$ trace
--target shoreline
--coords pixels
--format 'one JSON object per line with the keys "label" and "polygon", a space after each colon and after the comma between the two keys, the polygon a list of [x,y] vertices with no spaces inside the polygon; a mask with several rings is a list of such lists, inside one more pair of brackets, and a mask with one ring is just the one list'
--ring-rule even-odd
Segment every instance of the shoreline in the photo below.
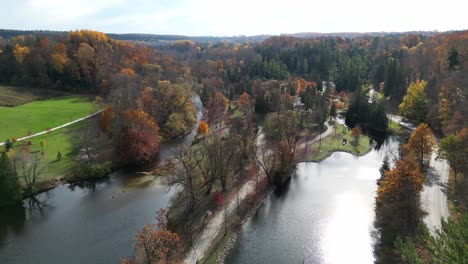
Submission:
{"label": "shoreline", "polygon": [[[255,201],[255,203],[241,219],[241,227],[234,230],[225,241],[220,255],[216,258],[216,263],[220,263],[223,264],[225,261],[225,259],[229,254],[233,248],[241,231],[242,231],[243,227],[248,221],[263,204],[266,198],[270,192],[274,190],[274,185],[269,185],[261,194],[258,200]],[[373,144],[369,146],[368,150],[364,152],[359,154],[351,151],[338,149],[329,151],[325,156],[319,159],[314,160],[310,160],[301,159],[297,160],[295,165],[304,162],[314,162],[319,163],[324,160],[328,158],[332,155],[337,152],[342,152],[351,154],[357,157],[365,156],[373,150],[376,145],[376,141]],[[218,241],[211,246],[215,248],[215,251],[222,241]]]}

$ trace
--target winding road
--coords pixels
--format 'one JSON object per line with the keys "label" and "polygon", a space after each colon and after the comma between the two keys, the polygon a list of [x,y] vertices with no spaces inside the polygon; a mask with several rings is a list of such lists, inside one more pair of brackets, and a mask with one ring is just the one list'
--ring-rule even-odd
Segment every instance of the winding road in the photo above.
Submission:
{"label": "winding road", "polygon": [[[23,137],[17,139],[17,141],[21,141],[45,134],[62,128],[66,127],[81,121],[85,120],[94,116],[102,112],[104,110],[100,110],[93,113],[83,117],[77,119],[72,121],[53,128],[41,132],[35,133],[31,135]],[[0,146],[2,146],[6,143],[1,141]]]}
{"label": "winding road", "polygon": [[[424,220],[425,223],[433,234],[435,232],[435,228],[440,229],[441,225],[441,217],[446,219],[449,217],[449,213],[447,201],[447,197],[445,192],[448,181],[450,168],[446,160],[436,160],[436,155],[437,149],[435,149],[431,157],[430,164],[430,168],[425,181],[423,190],[421,194],[421,198],[424,210],[428,213]],[[406,128],[410,130],[414,130],[415,126],[407,122],[404,122],[402,116],[392,115],[388,114],[388,118]]]}

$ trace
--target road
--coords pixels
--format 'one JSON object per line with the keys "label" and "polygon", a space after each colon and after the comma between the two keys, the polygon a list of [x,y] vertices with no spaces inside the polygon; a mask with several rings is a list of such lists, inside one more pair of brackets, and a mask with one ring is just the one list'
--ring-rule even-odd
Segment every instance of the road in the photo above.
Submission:
{"label": "road", "polygon": [[[449,213],[447,201],[447,197],[445,193],[445,188],[448,182],[450,168],[446,160],[441,160],[439,161],[435,159],[437,150],[435,149],[431,157],[430,164],[430,168],[425,181],[423,190],[421,194],[421,200],[423,205],[423,209],[429,214],[424,219],[424,221],[433,234],[435,230],[435,228],[441,228],[441,217],[446,219],[449,217]],[[400,124],[407,129],[414,130],[415,126],[409,123],[403,121],[402,116],[392,115],[388,115],[389,119]]]}
{"label": "road", "polygon": [[[17,139],[17,141],[21,141],[45,134],[62,128],[66,127],[81,121],[85,120],[98,114],[102,112],[104,110],[100,110],[91,114],[78,119],[72,121],[53,128],[41,132],[35,133],[31,135],[23,137]],[[5,142],[1,142],[0,145],[1,146],[5,144]]]}

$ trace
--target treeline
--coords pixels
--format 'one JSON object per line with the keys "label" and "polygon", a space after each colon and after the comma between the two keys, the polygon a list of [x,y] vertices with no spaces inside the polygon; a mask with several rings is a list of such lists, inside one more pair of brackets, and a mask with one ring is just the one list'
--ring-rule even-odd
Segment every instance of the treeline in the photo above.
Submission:
{"label": "treeline", "polygon": [[6,84],[34,87],[44,87],[86,93],[90,92],[105,95],[117,85],[119,74],[133,72],[144,77],[145,75],[158,74],[174,82],[184,71],[184,67],[173,60],[156,55],[152,49],[121,41],[113,40],[103,33],[85,30],[81,30],[52,36],[36,35],[16,36],[9,39],[0,39],[0,82]]}

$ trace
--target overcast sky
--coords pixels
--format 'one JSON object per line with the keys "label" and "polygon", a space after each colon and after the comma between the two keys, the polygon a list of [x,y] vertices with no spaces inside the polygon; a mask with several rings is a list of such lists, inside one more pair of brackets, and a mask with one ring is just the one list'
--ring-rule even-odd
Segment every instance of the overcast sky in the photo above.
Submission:
{"label": "overcast sky", "polygon": [[29,29],[58,30],[90,29],[111,33],[140,33],[225,36],[240,35],[273,34],[307,32],[356,32],[434,30],[442,31],[468,29],[467,0],[341,0],[287,0],[283,1],[267,0],[232,0],[228,1],[216,0],[51,0],[0,0],[0,28],[31,30]]}

